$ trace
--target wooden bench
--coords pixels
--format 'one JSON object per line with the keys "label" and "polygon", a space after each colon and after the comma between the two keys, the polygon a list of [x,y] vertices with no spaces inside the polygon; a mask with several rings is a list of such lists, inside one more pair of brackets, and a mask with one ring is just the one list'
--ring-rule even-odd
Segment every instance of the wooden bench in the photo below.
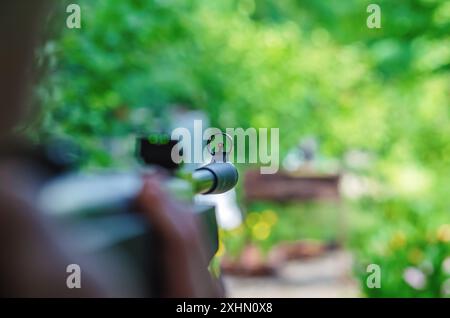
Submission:
{"label": "wooden bench", "polygon": [[302,202],[309,201],[340,201],[339,184],[340,176],[336,174],[332,175],[306,174],[308,175],[295,175],[285,172],[279,172],[275,174],[260,174],[260,170],[249,170],[245,173],[244,186],[245,198],[246,202],[263,201],[270,201],[281,202],[298,201]]}
{"label": "wooden bench", "polygon": [[302,173],[298,172],[294,174],[282,171],[275,174],[261,174],[259,170],[247,170],[244,176],[244,199],[247,204],[257,201],[266,201],[283,203],[292,202],[336,202],[338,234],[337,241],[340,244],[344,243],[347,226],[346,217],[341,202],[341,197],[339,189],[340,174],[326,174]]}

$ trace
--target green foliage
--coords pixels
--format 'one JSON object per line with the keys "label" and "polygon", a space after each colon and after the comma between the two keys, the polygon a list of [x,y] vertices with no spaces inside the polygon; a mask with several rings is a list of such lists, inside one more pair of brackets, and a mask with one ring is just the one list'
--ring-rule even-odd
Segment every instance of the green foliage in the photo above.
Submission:
{"label": "green foliage", "polygon": [[[449,295],[450,269],[450,224],[445,223],[448,219],[447,211],[440,211],[429,205],[424,203],[414,205],[409,202],[404,202],[396,200],[389,200],[381,202],[371,203],[368,208],[370,212],[380,213],[377,220],[372,224],[373,228],[369,231],[370,235],[360,233],[353,236],[353,244],[357,252],[357,265],[355,271],[361,282],[361,287],[365,294],[371,297],[441,297]],[[378,264],[381,269],[381,289],[369,289],[365,282],[369,274],[365,271],[368,264]]]}
{"label": "green foliage", "polygon": [[[450,6],[448,1],[430,0],[377,1],[382,10],[382,29],[366,28],[366,8],[370,1],[362,0],[330,1],[210,0],[130,1],[82,0],[82,29],[76,30],[64,29],[60,38],[49,41],[39,54],[48,66],[48,75],[37,91],[44,111],[37,132],[40,137],[59,135],[73,137],[86,148],[92,165],[111,165],[117,160],[105,144],[105,140],[126,138],[130,134],[160,129],[169,123],[173,104],[206,111],[215,127],[280,127],[280,149],[282,157],[303,135],[314,135],[319,139],[324,155],[340,158],[350,149],[362,149],[373,154],[377,161],[365,174],[378,182],[382,190],[372,198],[355,202],[358,217],[370,215],[374,226],[355,225],[353,242],[362,263],[378,263],[390,273],[381,290],[364,290],[370,296],[440,296],[444,275],[437,269],[448,252],[448,242],[429,240],[427,234],[449,223],[450,129]],[[406,266],[420,266],[411,262],[409,256],[415,248],[433,265],[434,271],[425,290],[406,289],[402,273]],[[397,231],[406,237],[403,249],[392,251],[390,242]]]}
{"label": "green foliage", "polygon": [[294,203],[282,204],[263,202],[258,202],[250,205],[246,214],[244,223],[239,227],[231,231],[224,231],[221,236],[225,242],[225,249],[232,256],[237,257],[244,247],[250,242],[258,247],[263,252],[268,252],[274,245],[284,242],[294,242],[298,240],[317,240],[326,243],[333,243],[342,233],[341,225],[339,222],[340,213],[342,213],[341,207],[334,203],[316,203],[300,204]]}

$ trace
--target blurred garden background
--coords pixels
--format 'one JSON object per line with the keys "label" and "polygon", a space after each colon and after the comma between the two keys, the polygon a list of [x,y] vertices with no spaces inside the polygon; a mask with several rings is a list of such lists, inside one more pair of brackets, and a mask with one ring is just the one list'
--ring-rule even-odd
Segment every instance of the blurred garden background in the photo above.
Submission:
{"label": "blurred garden background", "polygon": [[[450,2],[443,0],[376,0],[381,9],[381,29],[369,29],[366,24],[368,0],[213,0],[160,0],[96,1],[78,0],[81,10],[81,29],[65,28],[66,4],[54,8],[55,18],[50,24],[52,30],[59,29],[38,51],[38,60],[44,72],[36,89],[36,100],[41,106],[41,116],[25,129],[36,141],[57,137],[73,139],[87,152],[83,168],[127,166],[132,155],[133,136],[173,126],[173,112],[178,109],[201,111],[213,127],[280,128],[280,170],[301,176],[338,176],[338,198],[334,200],[267,201],[246,199],[244,178],[253,165],[237,164],[242,176],[237,192],[238,203],[244,214],[244,222],[233,230],[221,230],[220,260],[237,261],[244,254],[262,264],[270,262],[274,248],[297,241],[309,260],[324,249],[345,251],[352,258],[349,274],[357,286],[355,296],[382,297],[444,297],[450,294]],[[381,269],[381,289],[371,289],[366,286],[367,264],[378,264]],[[312,158],[305,156],[306,148],[313,152]],[[334,262],[332,257],[329,266],[332,271]]]}

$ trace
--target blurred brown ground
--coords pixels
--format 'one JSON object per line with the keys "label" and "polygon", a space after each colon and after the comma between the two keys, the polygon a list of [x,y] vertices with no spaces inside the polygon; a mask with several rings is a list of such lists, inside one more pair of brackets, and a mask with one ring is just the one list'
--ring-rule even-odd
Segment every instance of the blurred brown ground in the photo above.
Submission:
{"label": "blurred brown ground", "polygon": [[359,288],[356,282],[352,277],[352,257],[350,253],[346,251],[339,250],[328,252],[319,257],[304,260],[290,261],[283,265],[276,277],[260,277],[252,278],[232,276],[226,275],[224,279],[228,297],[253,297],[258,298],[273,297],[300,298],[317,297],[324,298],[347,297],[361,297]]}

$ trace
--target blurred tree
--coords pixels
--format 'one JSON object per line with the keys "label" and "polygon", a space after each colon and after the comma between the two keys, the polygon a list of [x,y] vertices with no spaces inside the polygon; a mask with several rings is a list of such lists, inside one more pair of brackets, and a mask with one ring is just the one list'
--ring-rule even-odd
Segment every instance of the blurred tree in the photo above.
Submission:
{"label": "blurred tree", "polygon": [[[382,11],[382,29],[368,29],[366,24],[368,0],[327,1],[307,0],[272,1],[268,0],[245,0],[95,1],[79,0],[82,11],[82,29],[63,29],[60,37],[49,40],[39,53],[41,63],[47,67],[47,75],[37,90],[38,99],[43,106],[42,117],[35,132],[41,137],[59,135],[71,136],[85,145],[91,155],[90,160],[93,164],[109,165],[114,161],[100,142],[105,138],[122,137],[132,133],[162,128],[170,121],[170,109],[175,105],[204,110],[210,116],[212,125],[220,127],[279,127],[281,156],[304,135],[316,135],[325,155],[339,157],[352,148],[372,152],[378,160],[369,173],[384,184],[383,199],[371,201],[368,211],[376,210],[386,232],[382,238],[367,231],[361,243],[376,241],[389,247],[391,228],[404,226],[407,230],[418,221],[421,225],[411,236],[414,242],[425,242],[428,229],[448,219],[450,158],[450,2],[443,0],[425,0],[377,1]],[[390,215],[392,198],[401,207],[393,209],[398,217],[390,223],[383,223]],[[427,211],[435,211],[427,217],[417,218]],[[408,263],[406,255],[404,261],[399,268]],[[385,254],[381,254],[388,261],[392,260]]]}

